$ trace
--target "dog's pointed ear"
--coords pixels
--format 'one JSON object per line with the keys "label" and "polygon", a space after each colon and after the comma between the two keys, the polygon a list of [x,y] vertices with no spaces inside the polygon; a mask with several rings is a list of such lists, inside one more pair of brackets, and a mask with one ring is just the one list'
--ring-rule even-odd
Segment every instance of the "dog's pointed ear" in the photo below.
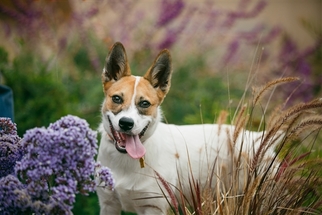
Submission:
{"label": "dog's pointed ear", "polygon": [[105,83],[112,81],[116,81],[125,76],[127,76],[131,75],[131,73],[127,58],[126,52],[124,47],[121,42],[116,42],[111,49],[106,59],[106,62],[105,66],[103,70],[102,79],[103,84],[105,85]]}
{"label": "dog's pointed ear", "polygon": [[171,82],[170,84],[172,72],[172,65],[170,52],[167,50],[162,50],[158,55],[150,68],[144,76],[144,78],[148,80],[155,89],[156,89],[160,92],[159,96],[163,98],[168,92],[170,88]]}

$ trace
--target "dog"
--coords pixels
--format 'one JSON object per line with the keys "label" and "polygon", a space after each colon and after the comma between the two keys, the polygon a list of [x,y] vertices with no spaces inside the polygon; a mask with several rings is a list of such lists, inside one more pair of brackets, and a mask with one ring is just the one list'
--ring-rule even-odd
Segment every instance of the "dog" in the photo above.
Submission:
{"label": "dog", "polygon": [[[115,181],[115,188],[111,190],[98,187],[97,192],[99,198],[100,210],[101,215],[119,214],[124,211],[150,215],[157,214],[167,214],[170,207],[171,198],[169,197],[171,192],[178,194],[178,187],[188,200],[191,195],[191,178],[203,186],[210,181],[214,187],[218,184],[230,184],[231,180],[232,156],[235,152],[242,152],[242,156],[254,154],[260,144],[260,140],[265,136],[264,132],[254,132],[243,130],[235,140],[235,144],[231,144],[236,127],[229,125],[208,124],[196,125],[186,125],[180,126],[163,123],[160,106],[170,89],[172,72],[172,62],[170,52],[166,50],[161,51],[157,56],[151,66],[142,77],[132,75],[125,48],[121,43],[117,42],[112,47],[106,59],[106,63],[102,75],[103,90],[105,97],[101,108],[102,122],[99,129],[102,135],[97,159],[104,166],[110,167]],[[268,149],[266,155],[270,160],[275,155],[273,149]],[[240,172],[239,177],[241,190],[243,186],[245,176]],[[169,185],[167,189],[163,186],[165,182]],[[170,187],[172,191],[167,192]]]}

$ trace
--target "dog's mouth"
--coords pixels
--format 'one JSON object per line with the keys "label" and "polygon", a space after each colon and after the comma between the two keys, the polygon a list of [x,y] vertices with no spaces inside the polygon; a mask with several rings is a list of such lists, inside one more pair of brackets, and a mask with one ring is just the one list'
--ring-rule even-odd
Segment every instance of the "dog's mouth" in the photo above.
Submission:
{"label": "dog's mouth", "polygon": [[149,123],[145,126],[143,130],[137,135],[134,135],[122,132],[119,132],[115,130],[109,117],[108,117],[110,128],[114,141],[115,148],[121,153],[128,153],[132,158],[137,159],[142,158],[145,154],[146,151],[140,139],[143,137],[147,129],[148,129]]}

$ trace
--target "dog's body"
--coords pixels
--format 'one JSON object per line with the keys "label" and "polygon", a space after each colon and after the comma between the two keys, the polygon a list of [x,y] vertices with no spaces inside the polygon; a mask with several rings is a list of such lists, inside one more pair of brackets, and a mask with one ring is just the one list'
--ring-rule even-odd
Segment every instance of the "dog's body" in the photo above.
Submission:
{"label": "dog's body", "polygon": [[[173,188],[180,188],[188,199],[191,194],[189,183],[189,176],[203,185],[211,182],[214,187],[218,181],[221,184],[230,183],[231,177],[232,153],[241,151],[250,155],[259,147],[262,132],[241,131],[232,150],[231,146],[235,127],[228,125],[219,125],[215,124],[180,126],[165,124],[161,122],[161,112],[159,107],[169,89],[172,70],[170,54],[167,50],[162,51],[155,60],[153,64],[144,77],[132,76],[127,59],[125,50],[122,44],[117,43],[112,47],[102,74],[105,99],[102,106],[102,117],[103,121],[100,130],[102,134],[98,158],[101,164],[110,168],[115,180],[115,189],[111,190],[100,188],[97,191],[99,198],[101,210],[101,214],[120,214],[121,210],[143,214],[166,214],[169,207],[167,197],[168,193],[160,180],[159,176]],[[141,167],[139,161],[144,158],[145,167]],[[271,151],[266,154],[273,156],[275,152]],[[238,176],[243,178],[243,173]],[[241,187],[243,186],[241,178]]]}

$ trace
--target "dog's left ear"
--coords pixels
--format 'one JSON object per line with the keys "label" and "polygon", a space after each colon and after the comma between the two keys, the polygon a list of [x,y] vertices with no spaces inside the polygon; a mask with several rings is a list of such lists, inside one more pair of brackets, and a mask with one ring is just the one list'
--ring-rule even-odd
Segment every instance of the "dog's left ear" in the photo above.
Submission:
{"label": "dog's left ear", "polygon": [[111,49],[106,59],[106,63],[104,69],[103,68],[102,80],[103,84],[107,82],[114,81],[116,81],[125,76],[127,76],[131,75],[131,73],[127,58],[127,55],[124,47],[121,42],[116,42]]}
{"label": "dog's left ear", "polygon": [[171,82],[170,84],[172,72],[172,65],[170,52],[168,50],[164,50],[159,53],[159,54],[154,61],[152,65],[145,75],[144,74],[144,78],[148,80],[154,88],[158,90],[159,91],[158,95],[162,97],[161,100],[167,94],[170,88]]}

